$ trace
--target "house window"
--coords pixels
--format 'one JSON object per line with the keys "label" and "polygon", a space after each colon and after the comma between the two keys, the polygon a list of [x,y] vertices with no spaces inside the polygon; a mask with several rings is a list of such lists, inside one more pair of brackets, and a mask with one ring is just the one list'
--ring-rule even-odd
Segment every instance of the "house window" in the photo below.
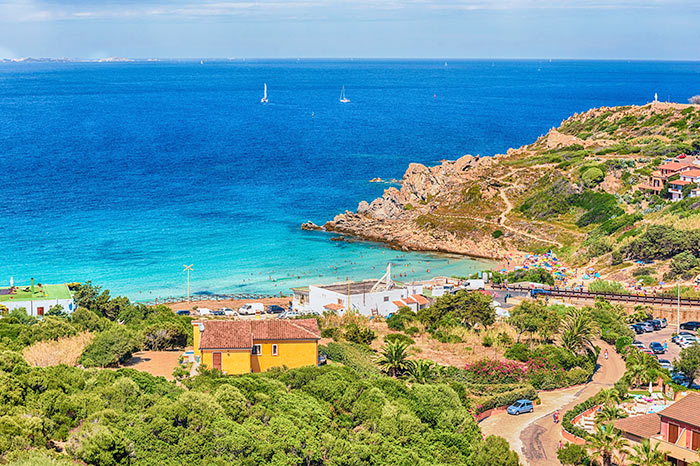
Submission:
{"label": "house window", "polygon": [[337,299],[337,304],[341,305],[343,304],[343,300],[341,299]]}
{"label": "house window", "polygon": [[691,449],[695,451],[697,451],[700,447],[700,432],[696,431],[692,431],[691,445]]}
{"label": "house window", "polygon": [[272,354],[273,356],[277,356],[278,354],[278,346],[277,344],[273,344],[272,347]]}
{"label": "house window", "polygon": [[668,426],[668,437],[667,441],[671,443],[675,443],[678,439],[679,435],[679,426],[671,423],[669,423]]}
{"label": "house window", "polygon": [[389,301],[389,297],[387,296],[386,296],[382,299],[384,299],[384,302],[388,302]]}
{"label": "house window", "polygon": [[39,316],[43,316],[44,314],[44,307],[37,307],[37,315]]}
{"label": "house window", "polygon": [[252,350],[252,355],[261,355],[262,353],[262,349],[260,344],[254,344]]}

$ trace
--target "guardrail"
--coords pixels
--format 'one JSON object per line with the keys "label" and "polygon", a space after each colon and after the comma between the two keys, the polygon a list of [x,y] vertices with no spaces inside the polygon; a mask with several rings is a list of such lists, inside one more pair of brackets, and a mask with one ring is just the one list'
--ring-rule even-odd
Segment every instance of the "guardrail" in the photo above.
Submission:
{"label": "guardrail", "polygon": [[[599,293],[587,291],[564,290],[553,288],[533,288],[509,285],[507,290],[525,291],[529,292],[533,290],[544,290],[546,293],[539,293],[546,296],[565,297],[583,299],[594,299],[599,297],[611,301],[623,301],[632,303],[647,304],[674,305],[678,305],[678,298],[666,296],[651,296],[637,295],[618,293]],[[681,298],[680,301],[681,306],[700,308],[700,299],[686,298]],[[507,289],[502,285],[491,285],[495,289]]]}

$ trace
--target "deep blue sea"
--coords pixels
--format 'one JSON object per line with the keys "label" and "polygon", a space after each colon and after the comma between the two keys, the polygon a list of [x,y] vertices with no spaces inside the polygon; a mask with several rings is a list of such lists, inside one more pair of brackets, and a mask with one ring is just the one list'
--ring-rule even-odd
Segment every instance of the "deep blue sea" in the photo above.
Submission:
{"label": "deep blue sea", "polygon": [[[239,61],[45,64],[0,63],[0,283],[27,283],[31,276],[44,283],[91,280],[139,301],[185,293],[184,264],[193,264],[192,292],[288,292],[290,286],[379,276],[389,260],[409,279],[444,273],[463,275],[488,266],[484,262],[418,253],[401,253],[375,244],[332,242],[326,233],[300,231],[299,225],[308,219],[320,224],[341,212],[380,195],[387,186],[368,182],[372,177],[400,178],[410,162],[433,164],[469,153],[489,155],[529,143],[573,113],[604,105],[645,104],[658,92],[660,100],[684,101],[700,91],[700,62],[499,61],[432,61]],[[269,104],[259,103],[264,82],[269,86]],[[341,104],[338,97],[343,84],[351,103]]]}

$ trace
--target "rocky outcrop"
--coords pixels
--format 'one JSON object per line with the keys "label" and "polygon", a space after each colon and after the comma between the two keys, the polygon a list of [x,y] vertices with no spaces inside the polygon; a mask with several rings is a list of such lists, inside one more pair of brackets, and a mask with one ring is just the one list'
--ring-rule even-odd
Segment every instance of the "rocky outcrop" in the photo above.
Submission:
{"label": "rocky outcrop", "polygon": [[301,224],[301,229],[310,231],[321,230],[324,228],[320,226],[311,221],[307,221],[307,222]]}

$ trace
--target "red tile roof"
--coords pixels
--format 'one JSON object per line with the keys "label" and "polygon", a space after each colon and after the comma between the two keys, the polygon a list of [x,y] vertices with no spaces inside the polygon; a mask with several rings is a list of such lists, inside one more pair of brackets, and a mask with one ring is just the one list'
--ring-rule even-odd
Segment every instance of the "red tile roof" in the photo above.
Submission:
{"label": "red tile roof", "polygon": [[320,333],[316,319],[301,319],[299,320],[261,320],[249,321],[215,320],[200,322],[204,329],[201,335],[199,349],[244,349],[252,348],[254,340],[320,340]]}
{"label": "red tile roof", "polygon": [[677,401],[667,408],[658,413],[660,416],[665,417],[685,423],[698,427],[700,427],[700,393],[693,392],[689,392],[687,396]]}
{"label": "red tile roof", "polygon": [[325,304],[324,308],[334,311],[340,311],[346,308],[345,307],[345,306],[341,304],[331,303],[326,305]]}
{"label": "red tile roof", "polygon": [[396,301],[392,301],[392,303],[396,306],[400,308],[401,307],[405,306],[405,304],[402,300],[398,300]]}
{"label": "red tile roof", "polygon": [[697,178],[695,177],[700,177],[700,169],[696,168],[692,168],[688,170],[683,172],[682,171],[682,176],[686,177]]}
{"label": "red tile roof", "polygon": [[665,170],[676,171],[686,167],[692,166],[692,164],[688,162],[681,162],[671,161],[673,162],[668,162],[659,166],[658,168],[662,170]]}
{"label": "red tile roof", "polygon": [[406,297],[408,298],[404,298],[403,301],[408,304],[414,304],[417,302],[411,297]]}
{"label": "red tile roof", "polygon": [[649,438],[660,433],[660,418],[658,414],[646,414],[644,415],[634,416],[616,420],[614,422],[615,427],[620,430],[642,438]]}
{"label": "red tile roof", "polygon": [[425,305],[429,304],[429,301],[424,296],[416,294],[411,296],[417,302],[421,305]]}
{"label": "red tile roof", "polygon": [[678,185],[682,186],[691,184],[691,182],[690,181],[680,180],[675,180],[670,182],[668,182],[672,185]]}

